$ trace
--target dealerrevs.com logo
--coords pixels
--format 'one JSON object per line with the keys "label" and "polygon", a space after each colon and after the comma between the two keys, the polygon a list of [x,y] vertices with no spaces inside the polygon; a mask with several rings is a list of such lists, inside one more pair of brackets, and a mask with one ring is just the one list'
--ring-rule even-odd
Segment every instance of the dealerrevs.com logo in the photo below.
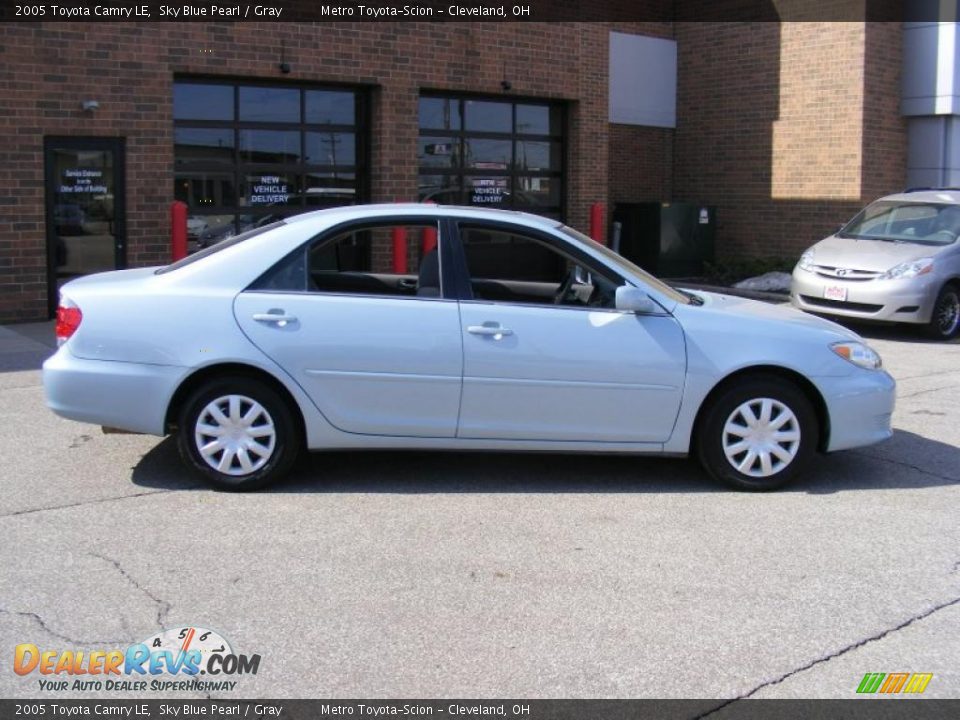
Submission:
{"label": "dealerrevs.com logo", "polygon": [[16,674],[23,676],[40,675],[37,679],[40,690],[47,692],[74,691],[231,691],[237,684],[236,676],[258,674],[261,658],[259,654],[248,655],[235,653],[226,638],[215,631],[199,627],[184,627],[165,630],[125,649],[63,650],[42,648],[32,643],[18,644],[15,649],[13,669]]}

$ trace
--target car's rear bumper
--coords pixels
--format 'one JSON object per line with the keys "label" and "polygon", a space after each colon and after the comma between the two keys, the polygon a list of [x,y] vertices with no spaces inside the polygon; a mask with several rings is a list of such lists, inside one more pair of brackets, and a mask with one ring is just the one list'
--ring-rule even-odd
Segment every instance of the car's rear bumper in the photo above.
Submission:
{"label": "car's rear bumper", "polygon": [[[857,281],[827,278],[796,268],[793,274],[790,296],[793,306],[806,311],[836,316],[888,322],[921,323],[929,323],[938,288],[932,280],[920,279],[881,281],[877,280]],[[827,286],[844,287],[847,291],[846,301],[829,300],[824,297]]]}
{"label": "car's rear bumper", "polygon": [[816,382],[826,402],[830,426],[828,443],[826,448],[828,452],[873,444],[889,438],[892,434],[891,421],[895,403],[896,384],[893,378],[885,371],[858,370],[849,376],[817,378]]}
{"label": "car's rear bumper", "polygon": [[164,420],[168,403],[186,369],[179,367],[83,359],[73,356],[65,346],[44,363],[42,377],[47,405],[58,415],[71,420],[101,425],[128,431],[158,435],[165,434]]}

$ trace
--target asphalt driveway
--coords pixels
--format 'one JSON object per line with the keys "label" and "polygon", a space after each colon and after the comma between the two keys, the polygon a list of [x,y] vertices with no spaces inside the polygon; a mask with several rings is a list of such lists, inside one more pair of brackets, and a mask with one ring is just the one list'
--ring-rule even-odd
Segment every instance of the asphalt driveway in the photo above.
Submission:
{"label": "asphalt driveway", "polygon": [[[717,487],[692,461],[497,454],[343,453],[312,456],[289,481],[267,492],[237,496],[203,489],[180,465],[172,441],[140,436],[103,436],[97,428],[59,419],[43,407],[38,365],[51,350],[50,325],[0,327],[0,547],[0,648],[9,659],[20,642],[57,650],[125,647],[165,628],[196,626],[216,629],[241,652],[262,655],[258,674],[238,678],[237,689],[213,697],[851,697],[866,672],[933,672],[926,696],[960,698],[960,344],[929,344],[904,331],[863,328],[899,383],[895,438],[881,445],[820,458],[797,485],[771,495],[740,494]],[[0,697],[42,697],[36,674],[20,678],[7,663],[0,671]],[[158,693],[102,692],[57,697],[151,697]]]}

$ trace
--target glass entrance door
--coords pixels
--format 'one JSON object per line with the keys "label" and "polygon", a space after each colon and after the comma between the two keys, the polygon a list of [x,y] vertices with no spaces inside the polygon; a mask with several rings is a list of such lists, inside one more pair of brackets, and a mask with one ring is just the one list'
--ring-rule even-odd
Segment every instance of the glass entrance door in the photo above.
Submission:
{"label": "glass entrance door", "polygon": [[45,144],[46,209],[49,312],[52,317],[57,306],[59,288],[73,278],[92,273],[123,268],[126,264],[126,244],[124,215],[123,140],[118,138],[47,138]]}

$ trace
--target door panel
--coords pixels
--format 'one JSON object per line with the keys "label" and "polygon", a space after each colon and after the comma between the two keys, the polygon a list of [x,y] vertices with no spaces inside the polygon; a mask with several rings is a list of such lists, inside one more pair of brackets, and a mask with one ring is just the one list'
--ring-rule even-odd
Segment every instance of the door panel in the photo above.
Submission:
{"label": "door panel", "polygon": [[[295,379],[334,426],[346,432],[395,436],[454,437],[461,390],[462,351],[457,302],[436,299],[376,297],[249,291],[240,294],[235,302],[235,318],[251,341]],[[269,314],[289,318],[286,322],[270,320]]]}
{"label": "door panel", "polygon": [[464,350],[464,377],[458,437],[468,438],[629,442],[665,442],[670,436],[681,402],[686,365],[684,337],[679,324],[670,316],[643,316],[612,311],[463,301],[461,310]]}

